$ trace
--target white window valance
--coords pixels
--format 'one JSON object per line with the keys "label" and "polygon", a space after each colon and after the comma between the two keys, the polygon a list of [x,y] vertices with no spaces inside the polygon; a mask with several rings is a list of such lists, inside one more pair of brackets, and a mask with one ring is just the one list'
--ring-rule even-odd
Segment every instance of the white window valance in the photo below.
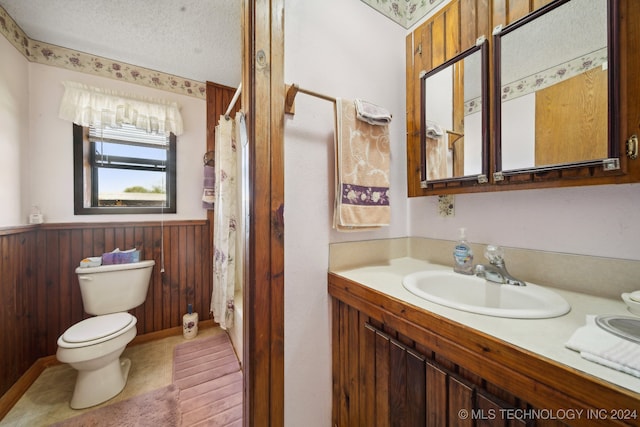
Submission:
{"label": "white window valance", "polygon": [[167,134],[171,132],[177,135],[183,134],[183,122],[177,103],[164,100],[152,99],[121,93],[106,89],[89,86],[75,82],[67,81],[63,83],[65,90],[60,106],[59,117],[82,126],[89,126],[100,127],[104,126],[119,127],[124,123],[133,125],[137,128],[150,132]]}

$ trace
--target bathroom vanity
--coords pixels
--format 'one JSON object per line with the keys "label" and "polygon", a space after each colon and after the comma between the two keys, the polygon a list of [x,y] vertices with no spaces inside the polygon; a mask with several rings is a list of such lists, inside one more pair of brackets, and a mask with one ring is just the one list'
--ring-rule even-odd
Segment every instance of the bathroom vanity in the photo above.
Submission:
{"label": "bathroom vanity", "polygon": [[582,359],[579,354],[563,346],[576,329],[584,325],[586,314],[603,313],[630,315],[622,301],[556,289],[571,305],[571,311],[563,316],[545,319],[511,319],[469,313],[430,302],[408,292],[402,285],[403,276],[433,267],[430,262],[400,253],[399,257],[391,249],[380,251],[390,258],[370,261],[358,260],[350,264],[332,265],[328,275],[328,287],[332,300],[333,394],[333,426],[367,425],[426,425],[431,426],[470,425],[640,425],[640,379]]}

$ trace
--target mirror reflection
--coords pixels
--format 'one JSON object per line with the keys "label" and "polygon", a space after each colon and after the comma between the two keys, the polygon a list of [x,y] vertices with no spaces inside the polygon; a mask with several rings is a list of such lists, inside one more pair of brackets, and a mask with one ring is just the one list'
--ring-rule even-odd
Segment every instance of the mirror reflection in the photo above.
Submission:
{"label": "mirror reflection", "polygon": [[428,181],[474,179],[481,175],[486,175],[484,156],[487,141],[485,137],[487,114],[486,103],[486,69],[487,41],[483,39],[477,45],[422,76],[421,96],[422,110],[421,119],[422,177],[423,187]]}
{"label": "mirror reflection", "polygon": [[499,156],[496,160],[498,170],[511,170],[583,163],[609,157],[608,24],[608,0],[569,0],[544,9],[548,11],[521,25],[517,22],[503,31],[498,37],[500,103],[495,104],[500,122]]}

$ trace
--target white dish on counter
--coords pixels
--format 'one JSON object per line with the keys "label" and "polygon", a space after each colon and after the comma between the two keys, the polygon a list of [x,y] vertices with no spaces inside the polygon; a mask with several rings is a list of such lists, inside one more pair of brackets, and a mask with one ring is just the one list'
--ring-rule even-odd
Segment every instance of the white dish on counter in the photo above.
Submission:
{"label": "white dish on counter", "polygon": [[[634,314],[640,316],[640,302],[635,301],[632,297],[630,293],[623,293],[621,296],[623,300],[627,306],[629,311]],[[633,293],[635,295],[637,291]]]}

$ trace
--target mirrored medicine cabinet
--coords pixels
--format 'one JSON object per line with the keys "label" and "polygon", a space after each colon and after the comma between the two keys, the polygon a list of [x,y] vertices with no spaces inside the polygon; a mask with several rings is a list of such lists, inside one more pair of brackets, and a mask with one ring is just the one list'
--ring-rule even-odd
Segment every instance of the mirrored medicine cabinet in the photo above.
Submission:
{"label": "mirrored medicine cabinet", "polygon": [[[621,19],[620,4],[624,6],[622,14],[640,16],[640,7],[627,0],[552,0],[534,10],[521,11],[520,17],[501,15],[494,9],[480,10],[479,1],[471,11],[462,9],[468,2],[452,2],[450,9],[442,11],[458,17],[457,28],[438,26],[439,14],[412,35],[412,51],[407,56],[408,69],[424,64],[432,66],[419,74],[419,86],[407,89],[419,95],[407,94],[420,106],[414,125],[408,112],[408,138],[409,196],[511,189],[640,181],[640,169],[629,161],[636,155],[627,151],[626,141],[636,129],[628,125],[634,119],[628,114],[640,110],[629,102],[621,106],[620,91],[630,89],[633,71],[621,76],[621,57],[629,64],[632,57],[630,44],[621,40],[634,33],[628,19]],[[479,34],[474,45],[435,64],[423,59],[424,32],[429,31],[433,40],[428,52],[432,59],[439,49],[438,40],[447,48],[447,33],[461,34],[467,27],[466,17],[487,21],[483,28],[476,28],[476,32],[493,28],[492,38],[488,39]],[[412,126],[417,128],[419,152],[412,150]],[[419,175],[419,186],[412,184],[412,167]],[[442,27],[442,38],[435,33]]]}
{"label": "mirrored medicine cabinet", "polygon": [[488,41],[482,36],[474,46],[421,76],[421,123],[420,127],[421,151],[421,182],[456,181],[476,180],[486,183],[488,170],[488,126],[489,122],[488,97]]}
{"label": "mirrored medicine cabinet", "polygon": [[618,87],[616,51],[617,25],[608,25],[608,17],[616,18],[615,1],[599,0],[563,0],[554,2],[503,28],[497,28],[494,34],[494,82],[495,145],[495,179],[508,175],[590,166],[613,170],[619,169],[619,145],[614,122],[618,108],[617,99]]}

